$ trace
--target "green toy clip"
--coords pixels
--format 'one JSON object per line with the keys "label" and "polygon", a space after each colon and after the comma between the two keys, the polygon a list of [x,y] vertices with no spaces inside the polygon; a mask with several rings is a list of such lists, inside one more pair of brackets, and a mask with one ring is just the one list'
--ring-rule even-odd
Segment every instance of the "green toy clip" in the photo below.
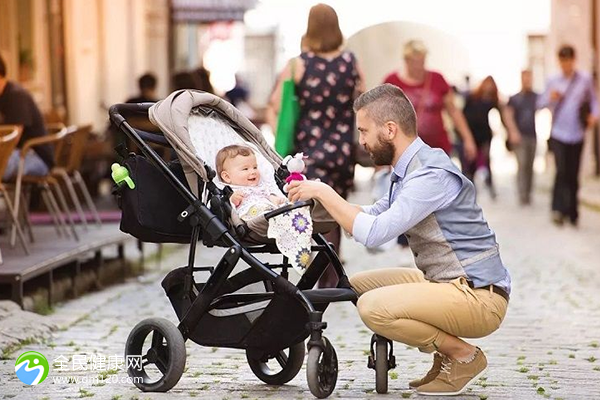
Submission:
{"label": "green toy clip", "polygon": [[112,171],[111,176],[115,183],[120,186],[124,181],[130,189],[134,189],[135,185],[132,179],[130,178],[128,169],[125,167],[117,163],[113,163],[111,166]]}

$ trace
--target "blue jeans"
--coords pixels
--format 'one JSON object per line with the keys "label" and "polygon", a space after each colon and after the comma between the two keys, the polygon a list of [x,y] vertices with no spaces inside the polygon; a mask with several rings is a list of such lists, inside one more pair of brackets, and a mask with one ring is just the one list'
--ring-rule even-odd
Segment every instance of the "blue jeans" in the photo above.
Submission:
{"label": "blue jeans", "polygon": [[[25,157],[24,175],[41,176],[46,176],[49,172],[48,167],[35,151],[30,150]],[[7,164],[2,180],[4,181],[14,179],[17,173],[20,156],[20,149],[15,149],[12,153]]]}

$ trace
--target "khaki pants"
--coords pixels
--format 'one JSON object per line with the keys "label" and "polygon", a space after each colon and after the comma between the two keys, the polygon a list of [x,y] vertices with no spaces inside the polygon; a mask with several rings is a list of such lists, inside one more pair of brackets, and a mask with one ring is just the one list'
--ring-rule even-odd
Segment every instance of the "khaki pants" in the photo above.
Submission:
{"label": "khaki pants", "polygon": [[506,313],[507,301],[501,296],[488,289],[471,289],[464,278],[459,278],[447,283],[428,282],[420,270],[412,268],[393,268],[362,272],[353,276],[350,280],[353,287],[360,295],[357,306],[362,321],[373,331],[389,339],[417,347],[423,352],[430,353],[438,348],[449,334],[457,337],[478,338],[486,336],[498,329]]}

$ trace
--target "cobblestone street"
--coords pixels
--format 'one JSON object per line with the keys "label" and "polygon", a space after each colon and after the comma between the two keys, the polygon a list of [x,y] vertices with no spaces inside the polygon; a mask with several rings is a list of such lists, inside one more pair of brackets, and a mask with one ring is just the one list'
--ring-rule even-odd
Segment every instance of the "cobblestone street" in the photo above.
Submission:
{"label": "cobblestone street", "polygon": [[[499,196],[494,204],[484,191],[480,200],[491,227],[497,234],[502,256],[512,275],[513,289],[508,314],[501,328],[490,337],[475,341],[487,354],[489,364],[488,373],[461,398],[468,399],[600,399],[600,259],[600,212],[583,207],[580,228],[557,228],[551,224],[548,209],[548,194],[539,190],[531,208],[517,208],[511,176],[498,176]],[[33,350],[43,353],[51,364],[60,357],[70,360],[76,355],[121,356],[127,336],[136,323],[147,317],[166,317],[175,323],[176,317],[160,284],[165,273],[174,267],[186,264],[187,247],[174,248],[159,265],[151,264],[152,271],[142,277],[63,304],[46,318],[60,329],[43,341],[25,345],[0,360],[0,399],[58,399],[90,397],[96,399],[165,399],[169,398],[238,399],[311,399],[304,368],[289,384],[281,387],[266,386],[253,375],[242,351],[202,347],[187,342],[187,369],[178,384],[167,394],[143,393],[129,383],[116,383],[111,377],[126,378],[124,371],[101,372],[88,370],[59,372],[52,368],[46,381],[37,386],[25,386],[14,374],[15,359],[24,351]],[[389,395],[376,394],[374,371],[366,368],[368,346],[371,334],[361,322],[352,304],[331,305],[324,316],[329,325],[325,333],[337,350],[339,362],[338,384],[331,398],[353,399],[368,398],[420,398],[408,389],[408,381],[424,374],[431,364],[431,357],[402,345],[394,346],[398,367],[390,372]],[[342,250],[348,274],[367,269],[413,264],[409,250],[393,249],[384,253],[370,254],[360,245],[346,238]],[[223,254],[223,249],[201,248],[198,264],[211,265]],[[355,201],[367,203],[370,198],[364,195]],[[71,377],[63,382],[52,381],[57,377]],[[84,383],[75,381],[85,378]]]}

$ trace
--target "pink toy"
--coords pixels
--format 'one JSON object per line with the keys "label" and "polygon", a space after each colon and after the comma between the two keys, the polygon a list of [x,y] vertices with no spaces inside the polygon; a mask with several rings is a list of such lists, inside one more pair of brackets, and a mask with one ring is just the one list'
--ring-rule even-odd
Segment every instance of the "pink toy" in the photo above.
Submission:
{"label": "pink toy", "polygon": [[304,156],[303,153],[298,153],[293,156],[289,155],[283,160],[283,164],[286,165],[288,170],[290,174],[286,179],[286,184],[283,190],[287,192],[287,186],[290,182],[298,180],[299,181],[306,180],[306,176],[301,172],[305,169],[305,164],[303,160]]}

